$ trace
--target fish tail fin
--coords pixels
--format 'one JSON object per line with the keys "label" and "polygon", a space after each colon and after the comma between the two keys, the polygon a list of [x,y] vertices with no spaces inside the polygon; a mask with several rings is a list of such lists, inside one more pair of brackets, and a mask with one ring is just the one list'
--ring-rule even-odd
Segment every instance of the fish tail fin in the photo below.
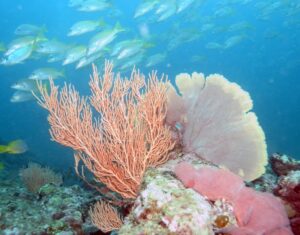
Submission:
{"label": "fish tail fin", "polygon": [[64,78],[66,77],[65,73],[65,69],[62,69],[60,73],[60,76]]}
{"label": "fish tail fin", "polygon": [[125,31],[125,30],[121,25],[119,21],[115,24],[114,29],[119,32]]}
{"label": "fish tail fin", "polygon": [[151,42],[145,42],[143,45],[143,47],[144,49],[151,48],[156,46],[156,44]]}
{"label": "fish tail fin", "polygon": [[40,31],[35,37],[34,41],[33,42],[33,49],[34,51],[37,47],[37,44],[41,41],[47,40],[46,39],[43,32]]}
{"label": "fish tail fin", "polygon": [[0,145],[0,154],[8,152],[7,147],[6,145]]}
{"label": "fish tail fin", "polygon": [[105,47],[104,46],[103,51],[108,53],[109,51],[110,53],[111,49],[110,47]]}
{"label": "fish tail fin", "polygon": [[99,18],[98,25],[100,27],[101,27],[105,26],[105,22],[102,17],[100,20]]}
{"label": "fish tail fin", "polygon": [[6,46],[2,43],[0,41],[0,52],[5,51],[7,50]]}
{"label": "fish tail fin", "polygon": [[20,154],[26,152],[28,149],[27,144],[22,140],[16,140],[9,142],[9,144],[7,146],[7,152],[11,154]]}

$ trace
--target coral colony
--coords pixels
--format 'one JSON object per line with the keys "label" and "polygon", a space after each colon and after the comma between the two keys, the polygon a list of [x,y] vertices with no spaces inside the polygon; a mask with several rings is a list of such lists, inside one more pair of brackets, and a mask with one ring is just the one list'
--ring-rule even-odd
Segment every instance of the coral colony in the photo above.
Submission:
{"label": "coral colony", "polygon": [[[234,234],[276,235],[292,234],[286,211],[282,203],[273,194],[260,192],[245,186],[244,180],[250,182],[264,174],[267,163],[267,153],[264,133],[257,120],[255,113],[251,112],[252,101],[248,93],[236,84],[230,82],[220,75],[214,74],[205,78],[203,74],[180,74],[175,78],[179,94],[163,76],[160,80],[153,71],[147,78],[137,70],[133,70],[130,78],[121,78],[120,74],[112,73],[112,63],[106,62],[103,75],[99,75],[95,66],[90,83],[92,94],[89,98],[81,98],[74,87],[66,85],[60,92],[52,81],[50,93],[40,85],[41,96],[38,101],[41,106],[48,110],[51,136],[56,142],[74,149],[77,174],[91,185],[91,182],[80,168],[80,160],[96,181],[104,184],[116,197],[98,202],[89,212],[93,223],[104,232],[119,230],[119,234]],[[124,204],[112,203],[117,198],[122,198]],[[119,207],[113,209],[112,204]]]}

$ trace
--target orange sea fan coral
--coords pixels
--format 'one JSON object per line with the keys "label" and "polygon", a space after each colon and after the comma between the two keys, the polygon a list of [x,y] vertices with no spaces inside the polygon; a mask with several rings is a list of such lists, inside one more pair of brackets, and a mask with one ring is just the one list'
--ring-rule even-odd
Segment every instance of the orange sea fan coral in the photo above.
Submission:
{"label": "orange sea fan coral", "polygon": [[[133,70],[130,78],[121,78],[120,74],[114,75],[111,63],[106,62],[103,75],[100,77],[95,66],[91,78],[90,85],[92,92],[90,99],[81,98],[73,86],[66,86],[59,92],[57,87],[51,82],[51,90],[50,94],[40,85],[41,96],[38,100],[40,105],[49,111],[48,121],[51,127],[50,131],[52,139],[61,144],[72,148],[76,151],[75,158],[76,167],[80,159],[94,176],[96,181],[100,181],[113,191],[118,192],[123,198],[135,198],[145,170],[150,166],[154,167],[166,162],[168,158],[168,153],[174,146],[170,129],[165,125],[166,111],[166,94],[167,88],[166,83],[153,72],[147,80],[138,70]],[[99,115],[95,117],[92,112],[92,105]]]}
{"label": "orange sea fan coral", "polygon": [[91,218],[92,223],[96,226],[102,231],[106,233],[110,231],[119,229],[122,225],[123,224],[123,220],[118,211],[109,204],[103,201],[99,201],[89,210],[89,214]]}
{"label": "orange sea fan coral", "polygon": [[43,185],[51,183],[57,186],[61,185],[63,182],[62,176],[59,174],[57,174],[49,168],[47,167],[43,167],[38,164],[34,163],[29,163],[27,168],[21,169],[19,173],[21,179],[28,190],[29,192],[33,193],[37,193],[38,191]]}
{"label": "orange sea fan coral", "polygon": [[267,153],[264,133],[257,120],[256,114],[250,111],[253,105],[252,101],[248,93],[235,83],[231,83],[222,76],[217,74],[211,75],[205,78],[203,74],[193,73],[191,77],[189,74],[181,74],[176,77],[176,83],[182,96],[177,94],[174,88],[170,88],[168,92],[168,107],[167,122],[173,126],[179,123],[181,127],[183,145],[186,152],[194,152],[206,159],[218,165],[223,166],[240,175],[246,180],[252,180],[264,173],[267,162]]}

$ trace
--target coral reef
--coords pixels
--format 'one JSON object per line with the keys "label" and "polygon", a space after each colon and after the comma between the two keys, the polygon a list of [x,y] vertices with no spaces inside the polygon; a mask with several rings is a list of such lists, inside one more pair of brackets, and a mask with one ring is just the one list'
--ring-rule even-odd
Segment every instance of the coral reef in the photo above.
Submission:
{"label": "coral reef", "polygon": [[[94,68],[90,83],[92,94],[88,99],[80,97],[78,92],[71,86],[65,86],[60,93],[57,86],[50,82],[51,90],[50,94],[40,85],[41,95],[38,103],[49,112],[52,139],[75,150],[75,162],[77,174],[86,181],[84,171],[78,169],[80,160],[92,174],[95,181],[103,183],[112,191],[117,193],[124,199],[125,204],[99,201],[89,212],[92,222],[104,232],[119,229],[119,234],[144,234],[179,234],[202,235],[227,234],[238,235],[242,234],[257,235],[292,234],[289,221],[283,204],[271,194],[256,191],[245,185],[244,180],[251,181],[265,174],[267,159],[265,137],[255,115],[251,110],[253,105],[249,94],[236,84],[230,82],[220,75],[214,74],[206,78],[201,74],[181,74],[175,79],[181,95],[178,95],[174,87],[168,87],[164,79],[158,79],[155,72],[147,79],[134,69],[129,80],[121,79],[120,75],[114,76],[111,63],[106,62],[103,75],[99,77],[97,69]],[[282,199],[290,202],[292,210],[298,210],[298,180],[292,187],[290,183],[292,173],[283,169],[286,162],[281,162],[277,159],[272,166],[278,174],[286,173],[288,180],[272,175],[270,166],[265,175],[255,182],[247,182],[255,188],[271,192],[276,189]],[[298,217],[293,217],[292,229],[298,227]],[[132,202],[135,197],[135,204],[125,207],[126,201]],[[96,118],[92,112],[93,107],[100,114]],[[297,170],[294,162],[289,169]],[[120,210],[112,207],[111,205],[124,207]],[[194,166],[201,166],[197,170]],[[175,178],[174,171],[179,179]]]}
{"label": "coral reef", "polygon": [[[235,195],[226,193],[226,190],[234,190],[234,181],[237,188],[243,182],[239,179],[235,180],[235,175],[217,178],[223,180],[201,180],[206,188],[218,184],[217,195],[210,193],[210,196],[217,200],[213,201],[190,188],[185,188],[175,176],[173,172],[176,167],[186,161],[190,163],[197,169],[209,168],[220,170],[209,162],[202,160],[195,154],[179,154],[158,168],[151,168],[147,170],[141,186],[141,190],[129,213],[124,209],[119,211],[125,218],[125,224],[119,229],[119,234],[142,234],[146,235],[159,234],[179,234],[200,235],[229,234],[229,227],[232,234],[239,234],[240,230],[233,230],[235,226],[240,226],[241,222],[248,225],[252,221],[252,217],[258,218],[265,229],[265,220],[261,216],[274,219],[278,226],[282,218],[275,219],[276,210],[267,214],[270,201],[274,202],[273,197],[262,197],[268,200],[255,200],[259,192],[255,192],[254,196],[245,191],[247,196],[243,196],[239,203],[230,201]],[[14,180],[12,176],[4,175],[8,171],[4,170],[0,184],[0,234],[11,234],[20,235],[25,233],[69,235],[74,234],[92,234],[98,230],[93,226],[88,212],[94,202],[104,198],[97,196],[98,192],[88,192],[77,186],[66,187],[47,184],[40,188],[36,194],[29,193],[19,179]],[[269,166],[267,173],[252,183],[251,187],[262,190],[273,191],[284,200],[294,234],[299,235],[299,200],[299,171],[283,170],[287,175],[276,176]],[[265,209],[263,211],[259,210],[259,214],[249,213],[250,221],[245,222],[243,210],[237,212],[236,207],[245,208],[245,204],[255,210],[255,205]],[[183,172],[185,176],[191,175],[191,170]],[[229,188],[226,184],[227,179],[233,183]],[[220,192],[225,194],[223,198],[217,198]],[[271,219],[268,226],[274,225]],[[272,185],[267,182],[272,178]],[[280,234],[290,234],[285,231]],[[16,175],[12,171],[10,175]],[[242,235],[246,234],[243,229]],[[255,231],[255,235],[260,234]],[[267,180],[266,184],[262,181]],[[270,161],[272,162],[272,155]]]}
{"label": "coral reef", "polygon": [[168,105],[167,122],[174,128],[179,127],[180,136],[182,136],[182,145],[185,152],[193,152],[217,165],[225,167],[237,174],[250,181],[259,177],[264,173],[267,162],[267,156],[265,138],[263,131],[258,122],[255,113],[251,112],[252,106],[252,101],[248,93],[235,83],[231,83],[222,76],[217,74],[211,75],[205,78],[203,74],[193,73],[192,76],[185,74],[181,74],[176,77],[176,81],[181,97],[177,94],[176,90],[172,87],[168,90]]}
{"label": "coral reef", "polygon": [[286,204],[290,218],[292,228],[295,234],[295,235],[299,235],[300,233],[300,171],[291,171],[286,175],[280,176],[278,181],[278,185],[276,189],[275,187],[274,194],[276,195],[283,199],[283,200]]}
{"label": "coral reef", "polygon": [[281,198],[285,204],[290,220],[292,229],[295,235],[300,235],[300,169],[300,161],[298,161],[289,156],[283,154],[283,155],[277,153],[270,156],[270,163],[274,172],[275,172],[278,177],[277,183],[277,187],[273,189],[274,194]]}
{"label": "coral reef", "polygon": [[275,153],[270,156],[270,164],[274,173],[278,176],[286,175],[291,171],[295,171],[300,170],[300,161],[298,161],[289,156],[283,154]]}
{"label": "coral reef", "polygon": [[85,234],[91,234],[99,230],[92,224],[88,214],[89,207],[96,200],[101,198],[90,191],[86,191],[77,185],[71,186],[58,186],[51,184],[47,184],[41,187],[34,195],[27,190],[19,179],[14,178],[16,172],[12,171],[8,173],[4,172],[0,177],[0,234],[13,235],[35,234],[60,235]]}

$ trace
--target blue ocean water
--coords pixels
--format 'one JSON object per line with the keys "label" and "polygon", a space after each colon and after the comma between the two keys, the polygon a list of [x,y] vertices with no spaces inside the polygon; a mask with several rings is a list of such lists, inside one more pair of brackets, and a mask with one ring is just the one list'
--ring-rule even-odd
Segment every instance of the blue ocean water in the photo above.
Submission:
{"label": "blue ocean water", "polygon": [[[71,47],[80,44],[87,45],[96,32],[92,32],[76,37],[68,37],[67,33],[73,24],[82,20],[98,20],[102,17],[107,27],[112,26],[118,21],[125,29],[110,45],[109,49],[123,40],[140,39],[152,44],[141,52],[143,56],[135,65],[146,74],[153,70],[167,74],[172,81],[177,73],[198,71],[207,75],[211,73],[220,73],[233,82],[237,83],[250,93],[254,103],[254,109],[266,135],[269,153],[277,152],[286,153],[300,160],[300,147],[299,143],[300,133],[300,40],[300,3],[295,0],[257,0],[225,0],[214,1],[196,0],[180,13],[171,12],[169,17],[160,21],[156,10],[159,6],[166,3],[168,12],[176,1],[158,1],[156,8],[140,17],[134,18],[135,11],[143,1],[111,1],[112,5],[102,11],[90,12],[83,12],[69,6],[70,2],[66,0],[1,0],[0,5],[0,42],[7,46],[18,36],[13,33],[19,25],[28,24],[43,26],[48,30],[43,35],[48,39],[55,39]],[[73,167],[72,151],[50,140],[46,111],[37,105],[35,100],[14,103],[9,101],[14,92],[11,85],[21,79],[26,79],[36,68],[49,67],[64,71],[66,76],[57,83],[72,83],[83,94],[89,94],[88,83],[91,65],[75,70],[75,64],[63,66],[61,61],[51,63],[47,62],[48,57],[44,55],[32,55],[21,63],[10,65],[0,65],[0,134],[1,144],[16,139],[23,139],[29,147],[25,160],[16,158],[8,160],[22,163],[29,161],[34,161],[56,168]],[[156,54],[162,54],[164,59],[151,67],[145,67],[147,58]],[[115,60],[108,49],[105,53],[105,58]],[[104,63],[104,57],[94,62],[100,65]],[[128,57],[123,63],[133,58]],[[129,74],[128,70],[122,72]]]}

